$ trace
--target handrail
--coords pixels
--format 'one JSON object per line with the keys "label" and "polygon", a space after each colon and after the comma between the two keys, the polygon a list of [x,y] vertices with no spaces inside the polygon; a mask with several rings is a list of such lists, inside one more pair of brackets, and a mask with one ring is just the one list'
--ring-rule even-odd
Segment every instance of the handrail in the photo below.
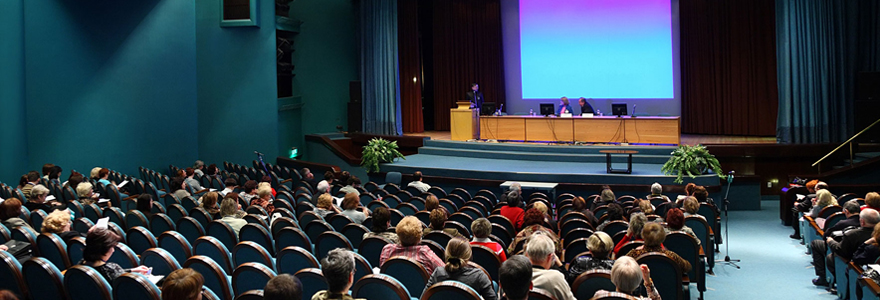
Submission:
{"label": "handrail", "polygon": [[870,129],[874,126],[880,123],[880,119],[879,119],[873,123],[850,138],[824,156],[810,166],[815,166],[833,154],[845,145],[850,144],[850,160],[852,164],[852,147],[851,142],[862,134]]}

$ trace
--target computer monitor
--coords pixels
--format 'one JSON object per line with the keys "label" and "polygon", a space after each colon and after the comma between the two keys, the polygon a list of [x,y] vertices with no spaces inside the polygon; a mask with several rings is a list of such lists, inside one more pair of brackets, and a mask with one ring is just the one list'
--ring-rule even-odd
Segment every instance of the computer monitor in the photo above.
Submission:
{"label": "computer monitor", "polygon": [[494,114],[496,110],[496,106],[494,102],[492,102],[488,103],[484,102],[480,110],[480,115],[488,116]]}
{"label": "computer monitor", "polygon": [[627,104],[625,103],[613,103],[611,108],[612,112],[612,115],[619,116],[627,115]]}
{"label": "computer monitor", "polygon": [[554,115],[555,113],[554,104],[552,103],[541,103],[540,106],[540,114],[544,116]]}

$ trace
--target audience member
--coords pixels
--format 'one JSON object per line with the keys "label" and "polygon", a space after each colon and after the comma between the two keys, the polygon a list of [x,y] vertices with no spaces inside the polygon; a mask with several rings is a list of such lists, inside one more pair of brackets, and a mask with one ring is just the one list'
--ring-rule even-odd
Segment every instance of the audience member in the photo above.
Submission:
{"label": "audience member", "polygon": [[38,172],[34,171],[31,171],[27,173],[27,182],[20,188],[25,197],[29,199],[31,196],[31,191],[34,187],[35,186],[39,184],[40,180],[40,176]]}
{"label": "audience member", "polygon": [[261,207],[265,209],[269,216],[273,215],[274,209],[274,205],[272,204],[273,200],[272,195],[272,189],[265,185],[257,188],[257,193],[258,197],[251,199],[250,205],[256,205]]}
{"label": "audience member", "polygon": [[57,166],[53,166],[48,175],[48,180],[53,182],[57,184],[61,183],[59,179],[60,176],[63,171],[61,167],[56,165]]}
{"label": "audience member", "polygon": [[171,193],[179,199],[183,199],[192,195],[186,190],[184,181],[184,177],[173,177],[170,182]]}
{"label": "audience member", "polygon": [[880,239],[880,222],[874,227],[871,237],[862,244],[861,243],[855,252],[854,252],[852,260],[855,264],[861,266],[870,264],[874,264],[880,256],[880,246],[878,246],[878,239]]}
{"label": "audience member", "polygon": [[528,300],[529,292],[533,287],[532,282],[532,266],[529,259],[522,255],[516,255],[511,257],[503,263],[499,269],[499,283],[502,296],[501,299],[506,300]]}
{"label": "audience member", "polygon": [[229,197],[223,199],[220,206],[220,214],[223,216],[220,220],[224,222],[230,226],[233,230],[237,236],[243,226],[248,223],[238,215],[238,205],[234,199]]}
{"label": "audience member", "polygon": [[677,206],[677,207],[681,207],[681,202],[687,197],[692,196],[697,185],[693,183],[689,183],[685,186],[684,190],[685,194],[683,195],[678,195],[676,200]]}
{"label": "audience member", "polygon": [[691,196],[692,197],[688,197],[684,200],[682,208],[684,209],[684,216],[687,217],[693,216],[697,216],[704,219],[706,218],[698,213],[700,207],[700,203],[698,201],[695,197]]}
{"label": "audience member", "polygon": [[187,184],[192,188],[195,193],[198,193],[204,189],[198,180],[194,178],[195,174],[196,174],[194,169],[192,168],[186,168],[185,171],[186,173],[184,181]]}
{"label": "audience member", "polygon": [[28,179],[28,174],[26,174],[20,177],[18,186],[15,188],[23,191],[28,184],[29,180]]}
{"label": "audience member", "polygon": [[153,199],[151,195],[146,193],[143,193],[136,198],[136,209],[142,213],[149,221],[152,216]]}
{"label": "audience member", "polygon": [[530,238],[526,247],[526,254],[533,266],[533,273],[532,280],[533,288],[539,288],[549,292],[556,300],[571,300],[575,299],[563,273],[551,267],[558,267],[562,265],[555,251],[554,242],[549,236],[543,233],[539,233],[534,235]]}
{"label": "audience member", "polygon": [[468,263],[472,256],[472,251],[468,242],[462,238],[453,238],[447,244],[445,250],[446,263],[444,267],[436,267],[428,280],[424,290],[426,290],[436,283],[448,280],[453,280],[461,282],[468,286],[473,288],[484,300],[493,300],[497,298],[492,282],[483,270],[469,266]]}
{"label": "audience member", "polygon": [[[661,298],[654,285],[651,279],[649,268],[645,265],[639,265],[633,257],[620,257],[614,264],[611,270],[611,281],[615,286],[616,292],[600,290],[594,294],[593,299],[617,296],[621,298],[644,300],[660,300]],[[648,297],[638,295],[637,290],[642,283],[648,292]],[[616,293],[622,293],[622,295]]]}
{"label": "audience member", "polygon": [[219,193],[221,197],[225,197],[228,193],[233,193],[234,191],[238,186],[237,182],[235,178],[230,177],[224,180],[224,189],[219,192]]}
{"label": "audience member", "polygon": [[69,187],[73,188],[75,192],[76,191],[78,186],[81,182],[83,182],[84,178],[82,174],[74,171],[72,171],[63,187]]}
{"label": "audience member", "polygon": [[207,192],[200,200],[200,207],[204,208],[211,216],[214,220],[222,218],[218,204],[218,198],[220,197],[220,193],[216,192]]}
{"label": "audience member", "polygon": [[204,278],[201,274],[190,268],[184,268],[173,271],[164,278],[161,288],[161,294],[162,300],[197,300],[202,299],[202,291],[204,283]]}
{"label": "audience member", "polygon": [[855,200],[851,200],[844,203],[842,211],[846,218],[839,221],[830,228],[825,228],[823,234],[823,238],[814,240],[810,243],[813,264],[815,273],[819,278],[813,280],[813,284],[821,286],[827,286],[828,282],[824,279],[826,278],[825,258],[827,246],[826,239],[835,237],[839,238],[843,236],[844,230],[860,227],[860,210],[859,203]]}
{"label": "audience member", "polygon": [[205,164],[204,162],[200,160],[196,160],[192,168],[186,168],[188,169],[192,169],[194,174],[199,174],[197,175],[202,176],[206,175],[204,173]]}
{"label": "audience member", "polygon": [[257,182],[253,180],[249,180],[242,186],[242,192],[239,193],[239,197],[246,203],[251,203],[252,200],[257,197]]}
{"label": "audience member", "polygon": [[[117,264],[112,262],[107,262],[115,251],[115,248],[121,239],[116,234],[109,230],[101,228],[89,231],[86,240],[86,245],[82,253],[83,259],[79,264],[91,266],[109,282],[113,282],[117,277],[126,272],[126,271]],[[132,272],[144,274],[148,274],[149,270],[146,266],[139,266],[130,270]]]}
{"label": "audience member", "polygon": [[[509,186],[508,191],[504,192],[502,192],[502,194],[499,200],[501,202],[509,202],[508,198],[511,192],[513,192],[517,195],[521,197],[522,192],[522,188],[520,183],[518,182],[514,182]],[[520,201],[520,208],[524,207],[521,200]]]}
{"label": "audience member", "polygon": [[346,193],[343,200],[342,205],[342,214],[350,218],[354,222],[358,224],[362,224],[366,217],[370,215],[369,210],[365,207],[361,205],[358,194],[354,193]]}
{"label": "audience member", "polygon": [[433,273],[435,268],[443,266],[444,262],[427,246],[419,244],[421,240],[422,232],[422,223],[415,216],[406,216],[397,225],[395,229],[399,239],[399,244],[389,244],[384,246],[381,252],[380,259],[380,266],[391,257],[399,256],[403,256],[419,263],[427,269],[428,273]]}
{"label": "audience member", "polygon": [[663,200],[667,202],[671,200],[666,196],[662,194],[662,185],[657,182],[656,182],[651,185],[650,191],[651,189],[651,194],[647,195],[646,199],[658,198],[662,198]]}
{"label": "audience member", "polygon": [[428,227],[423,230],[423,236],[433,231],[441,231],[446,233],[453,237],[465,237],[454,228],[444,228],[446,222],[448,217],[445,208],[437,208],[430,212],[430,223]]}
{"label": "audience member", "polygon": [[[826,267],[832,275],[835,275],[835,262],[832,255],[838,255],[846,261],[852,260],[853,255],[860,245],[872,237],[873,229],[880,221],[880,214],[877,210],[869,209],[865,209],[860,212],[860,228],[851,230],[844,231],[842,238],[838,241],[831,237],[826,238],[826,244],[831,253],[826,256]],[[814,279],[814,284],[819,285],[824,277]],[[817,198],[821,196],[822,189],[817,194]]]}
{"label": "audience member", "polygon": [[567,280],[570,285],[579,275],[585,272],[593,270],[610,270],[614,262],[610,257],[611,252],[614,244],[612,238],[606,233],[601,231],[597,231],[588,238],[587,247],[589,251],[589,255],[580,256],[570,263],[567,275]]}
{"label": "audience member", "polygon": [[313,205],[317,205],[319,198],[322,194],[330,194],[331,190],[330,184],[325,180],[318,183],[317,186],[316,191],[313,195],[311,200]]}
{"label": "audience member", "polygon": [[43,165],[42,170],[42,174],[43,174],[42,178],[47,180],[49,179],[49,175],[51,172],[51,171],[55,165],[51,163],[47,163]]}
{"label": "audience member", "polygon": [[701,245],[701,242],[692,229],[684,224],[684,214],[680,209],[676,208],[671,208],[666,215],[666,219],[667,229],[670,231],[681,231],[693,237],[697,244],[697,245]]}
{"label": "audience member", "polygon": [[328,170],[324,174],[324,179],[323,181],[327,183],[328,186],[331,186],[337,183],[333,172]]}
{"label": "audience member", "polygon": [[492,225],[486,218],[479,218],[471,223],[471,230],[474,237],[470,244],[484,246],[494,251],[499,258],[502,263],[507,259],[506,254],[502,245],[487,238],[491,235]]}
{"label": "audience member", "polygon": [[544,225],[550,229],[555,232],[558,231],[557,222],[551,217],[549,213],[549,209],[546,204],[542,201],[537,201],[531,206],[540,211],[544,216]]}
{"label": "audience member", "polygon": [[333,213],[340,213],[333,203],[333,197],[328,193],[324,193],[319,196],[318,201],[316,207],[314,211],[323,218],[328,218],[329,215]]}
{"label": "audience member", "polygon": [[364,239],[368,237],[375,236],[382,237],[388,239],[391,243],[395,244],[399,243],[399,238],[396,232],[392,229],[390,229],[390,211],[384,207],[379,207],[372,213],[372,225],[371,232],[365,233],[363,237]]}
{"label": "audience member", "polygon": [[597,231],[602,231],[609,222],[621,220],[626,221],[624,217],[624,209],[620,204],[616,203],[609,203],[607,207],[605,215],[607,216],[602,223],[598,226],[596,228]]}
{"label": "audience member", "polygon": [[428,194],[426,198],[425,207],[424,211],[429,212],[429,213],[435,209],[439,208],[440,207],[439,200],[436,196],[432,194]]}
{"label": "audience member", "polygon": [[665,240],[666,236],[666,232],[660,224],[654,223],[647,223],[642,230],[641,236],[644,240],[645,244],[636,248],[627,253],[626,256],[636,258],[643,254],[654,252],[658,252],[669,256],[680,268],[683,273],[687,273],[691,268],[690,263],[673,252],[665,249],[662,244]]}
{"label": "audience member", "polygon": [[93,186],[90,182],[86,181],[81,183],[77,185],[76,190],[78,199],[82,205],[88,205],[93,204],[97,202],[96,196],[93,191]]}
{"label": "audience member", "polygon": [[89,178],[96,181],[100,179],[100,178],[99,174],[102,168],[100,167],[94,167],[94,168],[90,170],[90,174]]}
{"label": "audience member", "polygon": [[530,208],[525,214],[523,228],[514,238],[514,240],[508,248],[508,252],[512,253],[516,252],[517,245],[527,241],[534,233],[541,232],[545,233],[553,242],[555,244],[556,254],[561,256],[562,252],[562,248],[557,235],[551,230],[543,225],[544,221],[544,217],[542,213],[534,208]]}
{"label": "audience member", "polygon": [[58,209],[65,209],[64,205],[60,204],[56,201],[47,201],[46,199],[49,194],[49,190],[44,185],[38,184],[32,188],[28,201],[28,202],[23,205],[31,211],[40,210],[46,211],[44,212],[49,213]]}
{"label": "audience member", "polygon": [[272,186],[272,177],[268,175],[266,175],[261,178],[261,180],[258,184],[258,190],[263,187],[267,188],[271,191],[271,195],[273,198],[277,196],[277,192],[276,191]]}
{"label": "audience member", "polygon": [[817,190],[817,196],[812,200],[814,203],[813,207],[808,215],[814,218],[818,218],[821,210],[828,206],[833,206],[838,205],[837,201],[833,195],[827,189]]}
{"label": "audience member", "polygon": [[615,195],[609,186],[605,186],[601,192],[599,198],[593,202],[591,209],[595,211],[597,207],[610,204],[615,203],[616,199]]}
{"label": "audience member", "polygon": [[413,173],[413,181],[411,181],[408,185],[408,187],[413,187],[420,191],[421,193],[425,193],[430,189],[430,185],[426,184],[427,183],[422,182],[422,173],[419,171],[417,171]]}
{"label": "audience member", "polygon": [[318,183],[314,176],[314,175],[310,170],[309,168],[302,168],[300,172],[301,180],[304,181],[309,184],[311,190],[315,190],[317,187],[317,183]]}
{"label": "audience member", "polygon": [[523,225],[524,210],[519,206],[522,201],[522,197],[516,192],[509,192],[507,198],[507,205],[500,208],[500,214],[508,219],[514,226],[517,231],[521,229]]}
{"label": "audience member", "polygon": [[880,211],[880,195],[876,192],[870,192],[866,194],[865,199],[865,203],[866,205],[861,209],[869,208]]}
{"label": "audience member", "polygon": [[302,300],[302,292],[303,286],[300,280],[295,276],[288,274],[284,274],[282,273],[269,280],[263,290],[263,300]]}
{"label": "audience member", "polygon": [[620,256],[621,253],[618,253],[623,246],[632,241],[642,241],[643,239],[641,234],[643,229],[647,222],[647,218],[645,214],[641,212],[633,213],[630,217],[629,225],[627,231],[625,235],[614,247],[613,251],[616,257]]}
{"label": "audience member", "polygon": [[67,244],[73,237],[85,237],[85,235],[71,230],[72,217],[69,210],[56,210],[48,215],[43,221],[41,227],[42,233],[51,233],[56,234]]}
{"label": "audience member", "polygon": [[353,193],[357,196],[360,196],[360,193],[356,187],[360,186],[360,179],[355,176],[351,175],[353,176],[349,176],[348,180],[346,182],[344,187],[340,188],[339,192],[343,192],[347,194],[349,193]]}
{"label": "audience member", "polygon": [[327,256],[321,261],[321,271],[327,283],[327,290],[323,290],[318,292],[312,296],[311,300],[329,300],[334,299],[349,300],[356,299],[349,295],[349,290],[355,281],[354,276],[356,268],[353,253],[349,250],[338,248],[328,252]]}
{"label": "audience member", "polygon": [[594,228],[599,224],[598,220],[595,215],[592,211],[588,209],[588,205],[583,197],[577,197],[573,199],[572,206],[572,210],[569,212],[577,212],[582,214],[586,217],[585,220]]}

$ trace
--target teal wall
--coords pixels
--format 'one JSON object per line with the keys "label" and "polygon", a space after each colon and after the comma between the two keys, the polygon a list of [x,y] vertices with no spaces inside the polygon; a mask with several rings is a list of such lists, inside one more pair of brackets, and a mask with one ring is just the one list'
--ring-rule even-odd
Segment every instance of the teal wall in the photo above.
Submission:
{"label": "teal wall", "polygon": [[0,39],[0,82],[0,136],[2,140],[0,148],[0,182],[17,184],[18,178],[27,167],[27,144],[24,94],[24,35],[23,0],[0,0]]}
{"label": "teal wall", "polygon": [[169,163],[190,164],[198,154],[196,95],[194,2],[175,0],[120,1],[112,0],[76,1],[50,0],[26,0],[25,5],[25,82],[29,163],[28,168],[37,169],[44,163],[50,162],[63,166],[66,172],[72,169],[85,173],[94,166],[104,166],[134,175],[140,165],[164,171]]}
{"label": "teal wall", "polygon": [[220,164],[223,160],[246,164],[257,157],[252,152],[259,151],[265,154],[266,162],[273,162],[278,152],[278,132],[277,87],[275,57],[274,0],[260,0],[260,27],[219,27],[220,0],[198,0],[196,4],[196,58],[197,72],[199,128],[197,139],[200,146],[198,154],[201,160]]}
{"label": "teal wall", "polygon": [[358,45],[356,32],[358,27],[357,14],[352,0],[300,0],[291,2],[291,16],[302,21],[301,33],[295,37],[294,63],[296,76],[294,80],[294,93],[302,96],[304,105],[302,109],[302,130],[304,134],[335,132],[337,124],[347,128],[347,104],[349,100],[348,81],[358,80]]}

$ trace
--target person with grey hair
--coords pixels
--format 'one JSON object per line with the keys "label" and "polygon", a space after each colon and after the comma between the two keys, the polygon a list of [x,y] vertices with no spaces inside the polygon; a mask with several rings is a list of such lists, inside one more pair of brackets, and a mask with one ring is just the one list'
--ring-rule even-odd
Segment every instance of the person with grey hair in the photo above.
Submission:
{"label": "person with grey hair", "polygon": [[327,283],[327,290],[323,290],[318,292],[311,297],[312,300],[321,300],[338,299],[347,300],[356,299],[348,294],[349,290],[354,283],[354,275],[356,268],[353,253],[349,250],[338,248],[330,251],[325,258],[321,260],[321,271]]}
{"label": "person with grey hair", "polygon": [[204,162],[200,160],[196,160],[192,168],[193,170],[194,168],[194,173],[199,175],[200,176],[204,176],[204,172],[203,169],[205,168],[205,164]]}
{"label": "person with grey hair", "polygon": [[609,186],[604,186],[602,191],[600,193],[599,198],[594,201],[590,209],[594,210],[598,207],[603,205],[607,205],[616,202],[616,197],[612,190],[611,190]]}
{"label": "person with grey hair", "polygon": [[313,205],[317,205],[319,196],[322,194],[331,192],[331,187],[329,182],[325,180],[322,180],[317,184],[315,192],[313,195],[311,200]]}
{"label": "person with grey hair", "polygon": [[815,272],[818,277],[813,280],[814,285],[827,286],[825,262],[824,255],[825,257],[827,246],[826,239],[830,237],[836,236],[840,237],[845,229],[852,228],[856,228],[860,227],[860,206],[857,200],[851,200],[844,203],[842,212],[846,218],[837,222],[834,226],[824,228],[823,239],[817,239],[812,241],[810,246]]}
{"label": "person with grey hair", "polygon": [[[835,275],[835,268],[833,255],[838,255],[846,261],[850,260],[859,246],[872,237],[873,229],[876,224],[880,221],[880,213],[873,209],[864,209],[859,214],[859,220],[860,228],[844,231],[841,240],[836,240],[832,237],[826,238],[826,244],[831,253],[826,256],[826,265],[832,275]],[[817,279],[814,284],[822,283]]]}
{"label": "person with grey hair", "polygon": [[651,189],[651,194],[647,195],[645,199],[662,198],[665,200],[663,201],[669,202],[670,200],[667,196],[663,195],[662,192],[663,190],[662,185],[657,182],[656,182],[651,185],[650,191]]}
{"label": "person with grey hair", "polygon": [[601,231],[597,231],[588,238],[587,247],[589,251],[589,255],[580,256],[571,262],[567,275],[567,279],[570,285],[582,273],[592,270],[610,270],[615,262],[610,257],[611,252],[614,244],[612,238],[606,233]]}
{"label": "person with grey hair", "polygon": [[533,270],[530,260],[524,256],[520,255],[516,255],[511,257],[503,263],[499,269],[499,283],[502,294],[502,299],[511,300],[528,300],[529,292],[533,287],[532,282]]}
{"label": "person with grey hair", "polygon": [[[634,258],[626,256],[620,258],[616,261],[611,269],[611,280],[617,290],[613,292],[601,290],[595,292],[593,299],[612,296],[618,296],[621,298],[647,300],[660,300],[661,298],[652,281],[650,275],[650,271],[647,265],[639,265]],[[637,294],[637,290],[642,282],[648,291],[648,296],[646,297]],[[626,295],[619,295],[621,293]]]}
{"label": "person with grey hair", "polygon": [[573,300],[575,299],[570,287],[565,278],[563,273],[550,267],[562,265],[555,252],[554,242],[546,234],[537,232],[530,237],[525,249],[526,254],[533,266],[532,273],[532,283],[535,288],[539,288],[549,292],[556,300]]}
{"label": "person with grey hair", "polygon": [[38,210],[44,210],[47,214],[59,209],[66,209],[55,201],[48,201],[46,200],[49,194],[49,189],[39,183],[38,185],[33,186],[27,202],[23,205],[31,211]]}
{"label": "person with grey hair", "polygon": [[[521,196],[522,190],[521,184],[517,182],[514,182],[509,186],[508,191],[502,192],[501,199],[500,197],[500,202],[507,202],[509,197],[510,193],[515,193],[516,195]],[[520,202],[519,206],[524,209],[524,203]]]}
{"label": "person with grey hair", "polygon": [[643,239],[641,235],[642,230],[647,222],[647,218],[645,214],[641,212],[636,212],[638,213],[634,213],[630,216],[629,225],[626,235],[616,244],[614,248],[613,253],[617,255],[623,255],[620,253],[618,253],[622,247],[631,241],[642,241]]}

